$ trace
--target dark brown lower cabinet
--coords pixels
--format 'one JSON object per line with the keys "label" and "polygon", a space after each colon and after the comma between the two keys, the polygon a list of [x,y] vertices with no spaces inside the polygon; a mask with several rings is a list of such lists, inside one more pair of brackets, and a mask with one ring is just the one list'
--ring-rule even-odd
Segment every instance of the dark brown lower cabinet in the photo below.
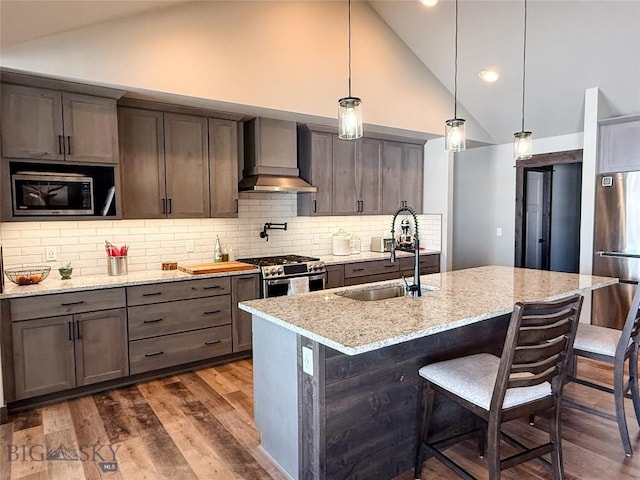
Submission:
{"label": "dark brown lower cabinet", "polygon": [[233,353],[252,349],[252,317],[250,313],[243,311],[238,308],[237,304],[242,301],[256,299],[260,297],[259,275],[254,274],[250,275],[242,275],[232,277],[232,303],[233,347]]}
{"label": "dark brown lower cabinet", "polygon": [[339,265],[327,265],[326,267],[327,275],[325,287],[327,289],[342,287],[345,285],[345,266],[341,264]]}
{"label": "dark brown lower cabinet", "polygon": [[126,347],[126,333],[125,308],[15,322],[12,325],[13,337],[15,386],[15,399],[19,400],[121,377],[128,375],[128,361]]}

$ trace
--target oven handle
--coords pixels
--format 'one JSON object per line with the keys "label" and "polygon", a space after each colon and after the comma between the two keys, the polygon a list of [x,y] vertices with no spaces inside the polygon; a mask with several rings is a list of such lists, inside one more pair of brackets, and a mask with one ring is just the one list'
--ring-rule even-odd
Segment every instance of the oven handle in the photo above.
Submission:
{"label": "oven handle", "polygon": [[283,278],[275,279],[265,279],[265,283],[268,285],[273,285],[288,284],[291,278],[298,278],[303,276],[307,276],[310,281],[317,280],[325,280],[325,273],[320,274],[306,275],[302,275],[294,277]]}

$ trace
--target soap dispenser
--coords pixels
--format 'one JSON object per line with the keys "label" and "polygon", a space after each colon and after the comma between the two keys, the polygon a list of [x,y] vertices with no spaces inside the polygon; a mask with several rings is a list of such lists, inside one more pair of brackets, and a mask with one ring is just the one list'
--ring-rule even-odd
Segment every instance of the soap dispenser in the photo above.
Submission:
{"label": "soap dispenser", "polygon": [[222,250],[219,238],[219,236],[216,236],[216,242],[214,248],[214,262],[221,262],[222,260]]}

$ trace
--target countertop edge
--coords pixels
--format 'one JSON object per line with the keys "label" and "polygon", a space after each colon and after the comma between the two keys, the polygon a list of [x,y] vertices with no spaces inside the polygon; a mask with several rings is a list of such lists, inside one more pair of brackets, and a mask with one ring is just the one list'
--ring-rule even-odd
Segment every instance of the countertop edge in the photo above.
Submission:
{"label": "countertop edge", "polygon": [[[45,279],[41,284],[21,286],[14,285],[7,280],[5,284],[10,290],[0,293],[0,299],[22,298],[45,295],[125,287],[150,284],[175,282],[253,274],[259,274],[260,270],[256,268],[240,270],[207,274],[189,274],[179,270],[161,271],[150,271],[132,272],[126,275],[118,276],[99,275],[85,276],[80,276],[75,279],[84,282],[90,282],[95,281],[95,283],[73,284],[74,278],[68,280],[50,279],[55,283],[45,284],[49,279]],[[141,278],[147,274],[147,278]]]}

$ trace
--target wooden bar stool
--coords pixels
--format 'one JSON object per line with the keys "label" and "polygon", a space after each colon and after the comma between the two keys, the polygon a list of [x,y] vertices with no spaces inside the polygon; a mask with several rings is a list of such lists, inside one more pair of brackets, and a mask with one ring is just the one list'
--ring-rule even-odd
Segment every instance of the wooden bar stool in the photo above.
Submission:
{"label": "wooden bar stool", "polygon": [[[561,448],[560,419],[562,390],[583,300],[582,295],[574,295],[557,301],[543,302],[516,303],[510,321],[501,357],[482,353],[426,365],[418,371],[423,380],[422,417],[416,451],[415,478],[420,479],[425,452],[429,453],[463,478],[470,479],[474,477],[444,454],[441,448],[451,445],[456,438],[443,439],[435,443],[428,443],[429,429],[435,394],[442,394],[480,418],[480,454],[485,452],[485,435],[490,480],[500,479],[502,470],[551,452],[553,476],[555,480],[564,478]],[[548,410],[552,412],[549,443],[529,448],[500,431],[500,423]],[[504,459],[500,457],[500,435],[507,441],[525,450]]]}
{"label": "wooden bar stool", "polygon": [[[581,323],[578,327],[573,350],[575,356],[584,357],[612,364],[614,368],[613,378],[614,382],[614,389],[578,377],[576,373],[567,377],[572,381],[613,394],[616,412],[615,416],[599,410],[567,400],[568,405],[599,416],[617,421],[620,435],[626,456],[632,456],[633,452],[628,431],[624,407],[624,399],[629,396],[632,398],[636,419],[640,427],[640,398],[638,388],[638,357],[640,326],[640,287],[637,286],[630,310],[628,314],[622,331],[594,325]],[[628,360],[628,377],[625,383],[625,364]]]}

